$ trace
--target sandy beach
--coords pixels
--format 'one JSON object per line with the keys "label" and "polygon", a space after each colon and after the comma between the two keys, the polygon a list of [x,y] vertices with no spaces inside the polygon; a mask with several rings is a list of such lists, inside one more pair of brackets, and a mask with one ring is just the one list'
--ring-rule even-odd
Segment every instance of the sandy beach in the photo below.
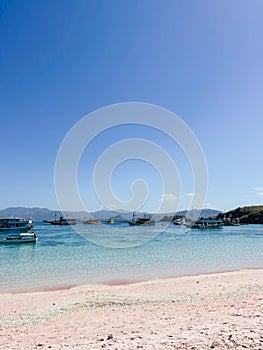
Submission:
{"label": "sandy beach", "polygon": [[142,349],[263,349],[263,270],[240,270],[240,271],[165,279],[161,279],[125,285],[88,285],[61,290],[6,294],[0,294],[0,349]]}

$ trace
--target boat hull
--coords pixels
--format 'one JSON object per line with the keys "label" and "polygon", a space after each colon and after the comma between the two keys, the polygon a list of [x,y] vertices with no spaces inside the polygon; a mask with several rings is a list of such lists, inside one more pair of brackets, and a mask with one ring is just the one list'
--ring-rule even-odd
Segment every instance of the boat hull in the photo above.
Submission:
{"label": "boat hull", "polygon": [[142,222],[131,221],[128,221],[128,224],[131,226],[154,226],[155,224],[155,222],[150,220]]}
{"label": "boat hull", "polygon": [[25,233],[29,231],[32,227],[27,227],[23,228],[19,227],[15,228],[17,227],[11,227],[9,228],[0,228],[0,232],[8,232],[12,233],[13,232],[21,232]]}
{"label": "boat hull", "polygon": [[63,226],[66,225],[76,225],[76,219],[66,219],[62,217],[61,216],[59,220],[54,219],[56,220],[50,220],[49,223],[53,225]]}
{"label": "boat hull", "polygon": [[9,240],[5,240],[7,239],[0,240],[0,244],[22,244],[35,243],[37,242],[37,238],[35,239],[25,239]]}
{"label": "boat hull", "polygon": [[65,221],[61,222],[57,221],[54,221],[50,222],[50,224],[55,225],[61,226],[68,225],[76,225],[76,221],[71,221],[73,222],[69,221]]}

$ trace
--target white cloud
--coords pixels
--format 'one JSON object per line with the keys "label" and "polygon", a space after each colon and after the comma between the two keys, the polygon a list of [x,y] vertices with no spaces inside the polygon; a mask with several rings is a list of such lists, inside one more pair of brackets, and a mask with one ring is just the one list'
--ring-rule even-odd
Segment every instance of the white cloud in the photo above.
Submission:
{"label": "white cloud", "polygon": [[263,196],[263,187],[256,187],[252,189],[256,192],[257,195],[262,196]]}
{"label": "white cloud", "polygon": [[163,195],[162,193],[161,200],[164,201],[173,201],[179,198],[175,195],[171,193],[164,193]]}
{"label": "white cloud", "polygon": [[212,203],[206,202],[205,204],[204,202],[204,207],[208,208],[212,206]]}
{"label": "white cloud", "polygon": [[113,209],[117,209],[117,205],[113,203],[110,203],[109,208]]}
{"label": "white cloud", "polygon": [[196,195],[195,193],[185,193],[186,196],[188,196],[192,197]]}

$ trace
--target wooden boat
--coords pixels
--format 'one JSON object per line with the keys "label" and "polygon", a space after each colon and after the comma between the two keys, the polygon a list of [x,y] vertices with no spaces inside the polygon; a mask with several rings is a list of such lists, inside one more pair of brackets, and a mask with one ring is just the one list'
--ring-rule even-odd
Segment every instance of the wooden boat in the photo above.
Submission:
{"label": "wooden boat", "polygon": [[150,215],[145,214],[143,218],[137,218],[136,219],[135,214],[133,211],[133,216],[132,220],[128,221],[128,224],[132,226],[136,226],[145,225],[150,226],[155,225],[155,221],[151,219]]}
{"label": "wooden boat", "polygon": [[33,243],[37,243],[35,242],[39,239],[38,238],[34,232],[30,232],[32,233],[26,233],[14,234],[10,235],[5,238],[0,239],[0,244],[16,244]]}
{"label": "wooden boat", "polygon": [[88,220],[83,220],[83,223],[86,224],[99,224],[102,222],[100,220],[96,219],[86,219]]}
{"label": "wooden boat", "polygon": [[62,215],[57,221],[57,219],[53,220],[49,220],[50,224],[55,225],[75,225],[76,223],[76,219],[67,219],[69,218],[65,219]]}

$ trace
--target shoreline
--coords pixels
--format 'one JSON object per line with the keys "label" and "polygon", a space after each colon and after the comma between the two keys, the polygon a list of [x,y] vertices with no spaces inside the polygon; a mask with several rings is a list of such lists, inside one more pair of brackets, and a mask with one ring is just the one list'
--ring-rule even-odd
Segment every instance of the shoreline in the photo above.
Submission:
{"label": "shoreline", "polygon": [[88,349],[97,350],[102,348],[127,350],[146,349],[156,350],[177,349],[188,350],[227,349],[232,348],[263,349],[263,269],[242,269],[236,271],[158,279],[125,285],[89,285],[75,286],[69,289],[13,294],[0,294],[0,348],[8,349],[50,349],[54,350],[69,349],[84,350]]}
{"label": "shoreline", "polygon": [[85,289],[86,287],[90,288],[94,287],[96,290],[96,287],[114,287],[129,286],[156,281],[160,281],[173,280],[183,278],[210,276],[217,275],[247,271],[263,271],[263,267],[259,268],[260,267],[250,268],[244,267],[246,268],[234,269],[232,270],[216,271],[201,273],[186,274],[174,276],[161,277],[145,279],[135,280],[111,280],[103,282],[95,283],[74,284],[53,286],[48,287],[32,288],[18,290],[14,290],[0,291],[0,295],[17,295],[22,294],[45,293],[71,290],[74,289]]}

